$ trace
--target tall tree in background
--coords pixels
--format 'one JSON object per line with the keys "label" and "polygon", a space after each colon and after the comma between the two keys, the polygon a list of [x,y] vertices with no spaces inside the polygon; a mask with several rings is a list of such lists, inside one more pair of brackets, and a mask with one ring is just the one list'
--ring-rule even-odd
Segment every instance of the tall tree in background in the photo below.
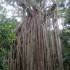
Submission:
{"label": "tall tree in background", "polygon": [[[13,52],[12,53],[9,57],[9,70],[45,70],[43,69],[48,70],[46,69],[51,70],[64,70],[63,64],[62,53],[62,49],[60,41],[58,26],[57,21],[57,11],[55,10],[57,7],[57,5],[55,1],[50,1],[54,4],[50,4],[49,1],[48,1],[44,0],[17,0],[17,4],[23,8],[23,19],[22,17],[23,23],[19,26],[17,27],[16,32],[15,30],[17,36],[17,40],[13,43],[17,44],[12,47],[13,48]],[[48,6],[46,5],[47,1],[50,5]]]}

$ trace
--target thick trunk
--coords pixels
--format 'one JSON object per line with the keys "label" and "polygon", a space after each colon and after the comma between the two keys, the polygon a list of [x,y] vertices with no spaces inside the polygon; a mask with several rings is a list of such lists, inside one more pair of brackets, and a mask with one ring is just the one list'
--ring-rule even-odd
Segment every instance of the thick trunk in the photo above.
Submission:
{"label": "thick trunk", "polygon": [[[56,70],[56,55],[55,57],[56,53],[57,53],[59,64],[57,63],[59,66],[60,70],[64,70],[63,69],[62,54],[60,40],[59,42],[58,32],[56,28],[55,27],[56,22],[53,23],[54,31],[54,35],[51,29],[51,27],[52,23],[51,25],[50,15],[49,17],[45,22],[45,12],[44,12],[38,8],[37,11],[35,9],[30,11],[27,11],[28,15],[26,16],[24,16],[24,22],[18,27],[16,31],[17,39],[17,43],[15,47],[15,48],[12,49],[14,50],[12,56],[14,56],[15,55],[15,58],[11,57],[11,59],[14,61],[11,61],[9,65],[10,65],[10,66],[9,70]],[[57,49],[57,50],[54,49],[58,48]],[[29,8],[28,10],[30,10]],[[55,20],[54,18],[53,20]],[[16,51],[15,49],[16,47]],[[16,53],[16,55],[14,54]]]}

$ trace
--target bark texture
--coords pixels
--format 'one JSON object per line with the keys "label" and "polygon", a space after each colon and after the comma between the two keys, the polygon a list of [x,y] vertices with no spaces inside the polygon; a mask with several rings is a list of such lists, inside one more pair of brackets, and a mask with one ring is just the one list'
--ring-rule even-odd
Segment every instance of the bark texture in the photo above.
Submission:
{"label": "bark texture", "polygon": [[[56,19],[54,15],[55,15],[52,11],[53,15],[53,18],[52,18],[49,16],[46,17],[46,22],[44,16],[45,16],[45,12],[44,12],[39,9],[36,9],[39,11],[34,12],[36,11],[32,11],[32,16],[26,15],[28,16],[24,16],[24,22],[17,28],[16,32],[15,32],[17,36],[16,45],[17,46],[13,46],[13,51],[10,57],[9,62],[9,70],[58,70],[57,68],[59,68],[59,70],[65,70],[63,68],[62,54],[62,51],[60,41],[60,37],[59,39],[58,32],[57,23],[56,24],[55,20],[57,21],[57,17]],[[52,22],[51,23],[51,18],[54,21]]]}

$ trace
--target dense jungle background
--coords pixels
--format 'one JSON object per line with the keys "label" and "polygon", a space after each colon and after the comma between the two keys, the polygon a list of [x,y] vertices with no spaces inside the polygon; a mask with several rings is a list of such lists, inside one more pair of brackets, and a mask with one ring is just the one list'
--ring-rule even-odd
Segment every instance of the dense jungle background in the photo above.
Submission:
{"label": "dense jungle background", "polygon": [[[8,70],[8,53],[11,53],[12,51],[11,45],[12,47],[14,45],[13,41],[17,38],[14,32],[15,29],[17,25],[18,25],[23,22],[21,20],[22,14],[22,8],[17,5],[15,1],[12,2],[8,0],[0,0],[0,70]],[[58,15],[59,27],[60,31],[60,35],[62,44],[63,52],[63,62],[65,70],[70,70],[70,0],[56,0],[56,2],[58,6],[58,11],[57,9]],[[30,4],[32,0],[30,0],[29,2]]]}

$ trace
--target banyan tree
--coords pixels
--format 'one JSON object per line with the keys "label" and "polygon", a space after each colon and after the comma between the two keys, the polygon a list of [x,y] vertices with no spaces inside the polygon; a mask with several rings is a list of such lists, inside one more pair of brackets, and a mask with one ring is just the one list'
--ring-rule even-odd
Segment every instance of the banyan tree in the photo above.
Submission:
{"label": "banyan tree", "polygon": [[9,70],[64,70],[63,64],[62,53],[62,49],[59,33],[59,31],[57,17],[57,6],[56,1],[52,1],[52,5],[51,3],[50,6],[47,6],[47,0],[24,0],[26,1],[22,0],[17,0],[17,4],[23,8],[23,15],[22,20],[23,22],[15,29],[15,33],[17,37],[18,38],[14,41],[15,45],[12,48],[13,50],[11,54],[10,54],[8,59],[9,61]]}

